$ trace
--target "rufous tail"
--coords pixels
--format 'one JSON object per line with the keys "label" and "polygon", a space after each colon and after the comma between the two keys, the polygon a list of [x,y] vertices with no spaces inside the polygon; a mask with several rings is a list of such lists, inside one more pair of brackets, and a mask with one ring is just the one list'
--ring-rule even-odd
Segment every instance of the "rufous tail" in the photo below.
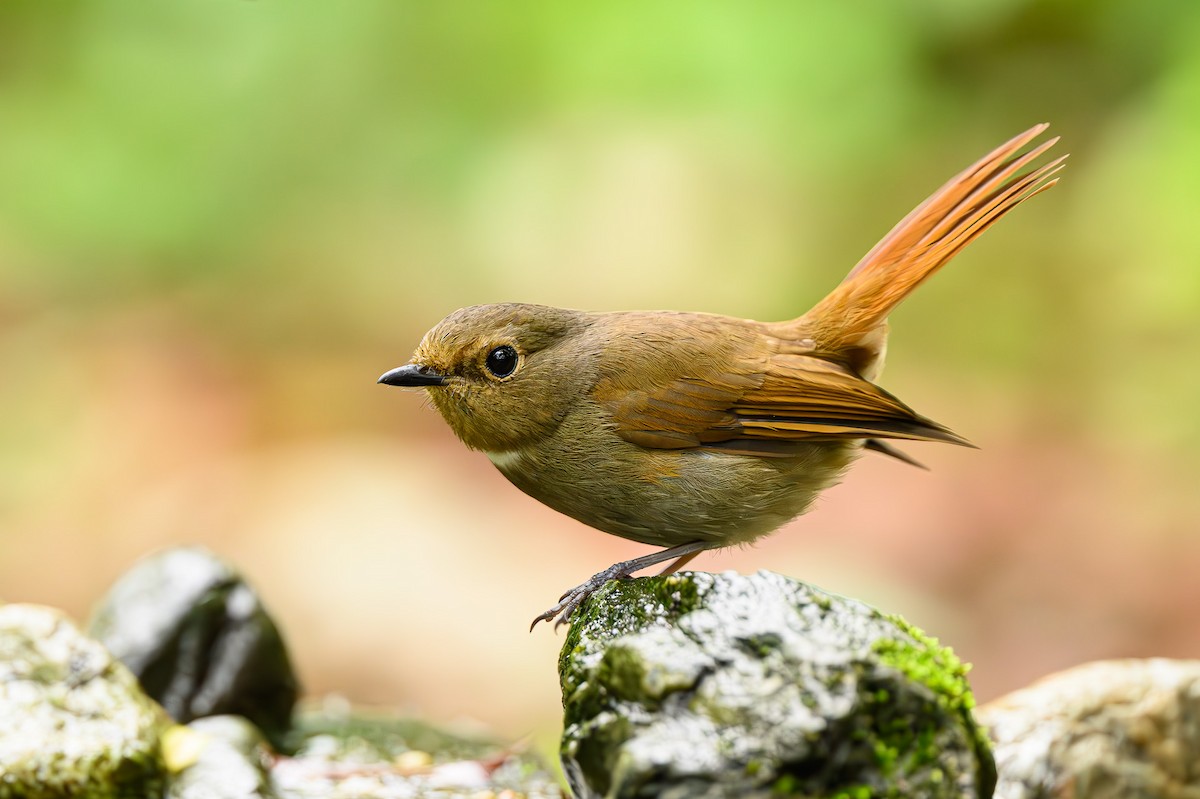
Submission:
{"label": "rufous tail", "polygon": [[947,182],[901,221],[864,256],[833,291],[796,322],[819,351],[835,355],[874,345],[889,312],[909,293],[1001,217],[1022,202],[1053,186],[1066,155],[1021,175],[1021,171],[1059,141],[1054,137],[1017,157],[1018,153],[1049,127],[1041,123],[1005,143]]}

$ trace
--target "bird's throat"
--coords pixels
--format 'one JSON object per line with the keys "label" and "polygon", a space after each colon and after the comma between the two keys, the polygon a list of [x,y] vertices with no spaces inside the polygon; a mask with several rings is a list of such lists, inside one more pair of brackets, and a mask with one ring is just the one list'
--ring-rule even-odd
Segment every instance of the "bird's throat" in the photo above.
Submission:
{"label": "bird's throat", "polygon": [[519,449],[501,451],[485,451],[485,453],[495,467],[503,472],[506,472],[518,466],[525,457],[524,453]]}

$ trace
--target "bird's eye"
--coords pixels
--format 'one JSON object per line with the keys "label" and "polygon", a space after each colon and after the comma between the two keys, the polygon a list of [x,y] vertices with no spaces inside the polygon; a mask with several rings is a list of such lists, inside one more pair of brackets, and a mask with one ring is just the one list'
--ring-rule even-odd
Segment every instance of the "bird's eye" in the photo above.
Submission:
{"label": "bird's eye", "polygon": [[502,345],[490,351],[485,361],[485,366],[492,376],[502,379],[512,375],[518,365],[518,355],[515,349],[509,345]]}

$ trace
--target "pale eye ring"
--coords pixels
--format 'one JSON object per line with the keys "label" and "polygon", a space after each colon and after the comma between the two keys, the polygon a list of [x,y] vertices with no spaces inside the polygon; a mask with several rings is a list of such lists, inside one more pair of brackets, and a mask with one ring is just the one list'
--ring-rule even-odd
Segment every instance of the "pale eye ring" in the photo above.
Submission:
{"label": "pale eye ring", "polygon": [[519,357],[517,351],[510,345],[497,346],[489,352],[485,360],[485,367],[492,376],[499,379],[503,379],[512,375],[517,368]]}

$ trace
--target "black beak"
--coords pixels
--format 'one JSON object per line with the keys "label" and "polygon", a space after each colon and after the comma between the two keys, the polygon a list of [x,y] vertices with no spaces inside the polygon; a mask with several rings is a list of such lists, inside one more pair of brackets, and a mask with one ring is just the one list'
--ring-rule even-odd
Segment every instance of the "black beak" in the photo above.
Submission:
{"label": "black beak", "polygon": [[415,364],[408,364],[389,371],[382,375],[376,382],[387,385],[405,387],[417,387],[438,386],[445,385],[446,377],[423,365]]}

